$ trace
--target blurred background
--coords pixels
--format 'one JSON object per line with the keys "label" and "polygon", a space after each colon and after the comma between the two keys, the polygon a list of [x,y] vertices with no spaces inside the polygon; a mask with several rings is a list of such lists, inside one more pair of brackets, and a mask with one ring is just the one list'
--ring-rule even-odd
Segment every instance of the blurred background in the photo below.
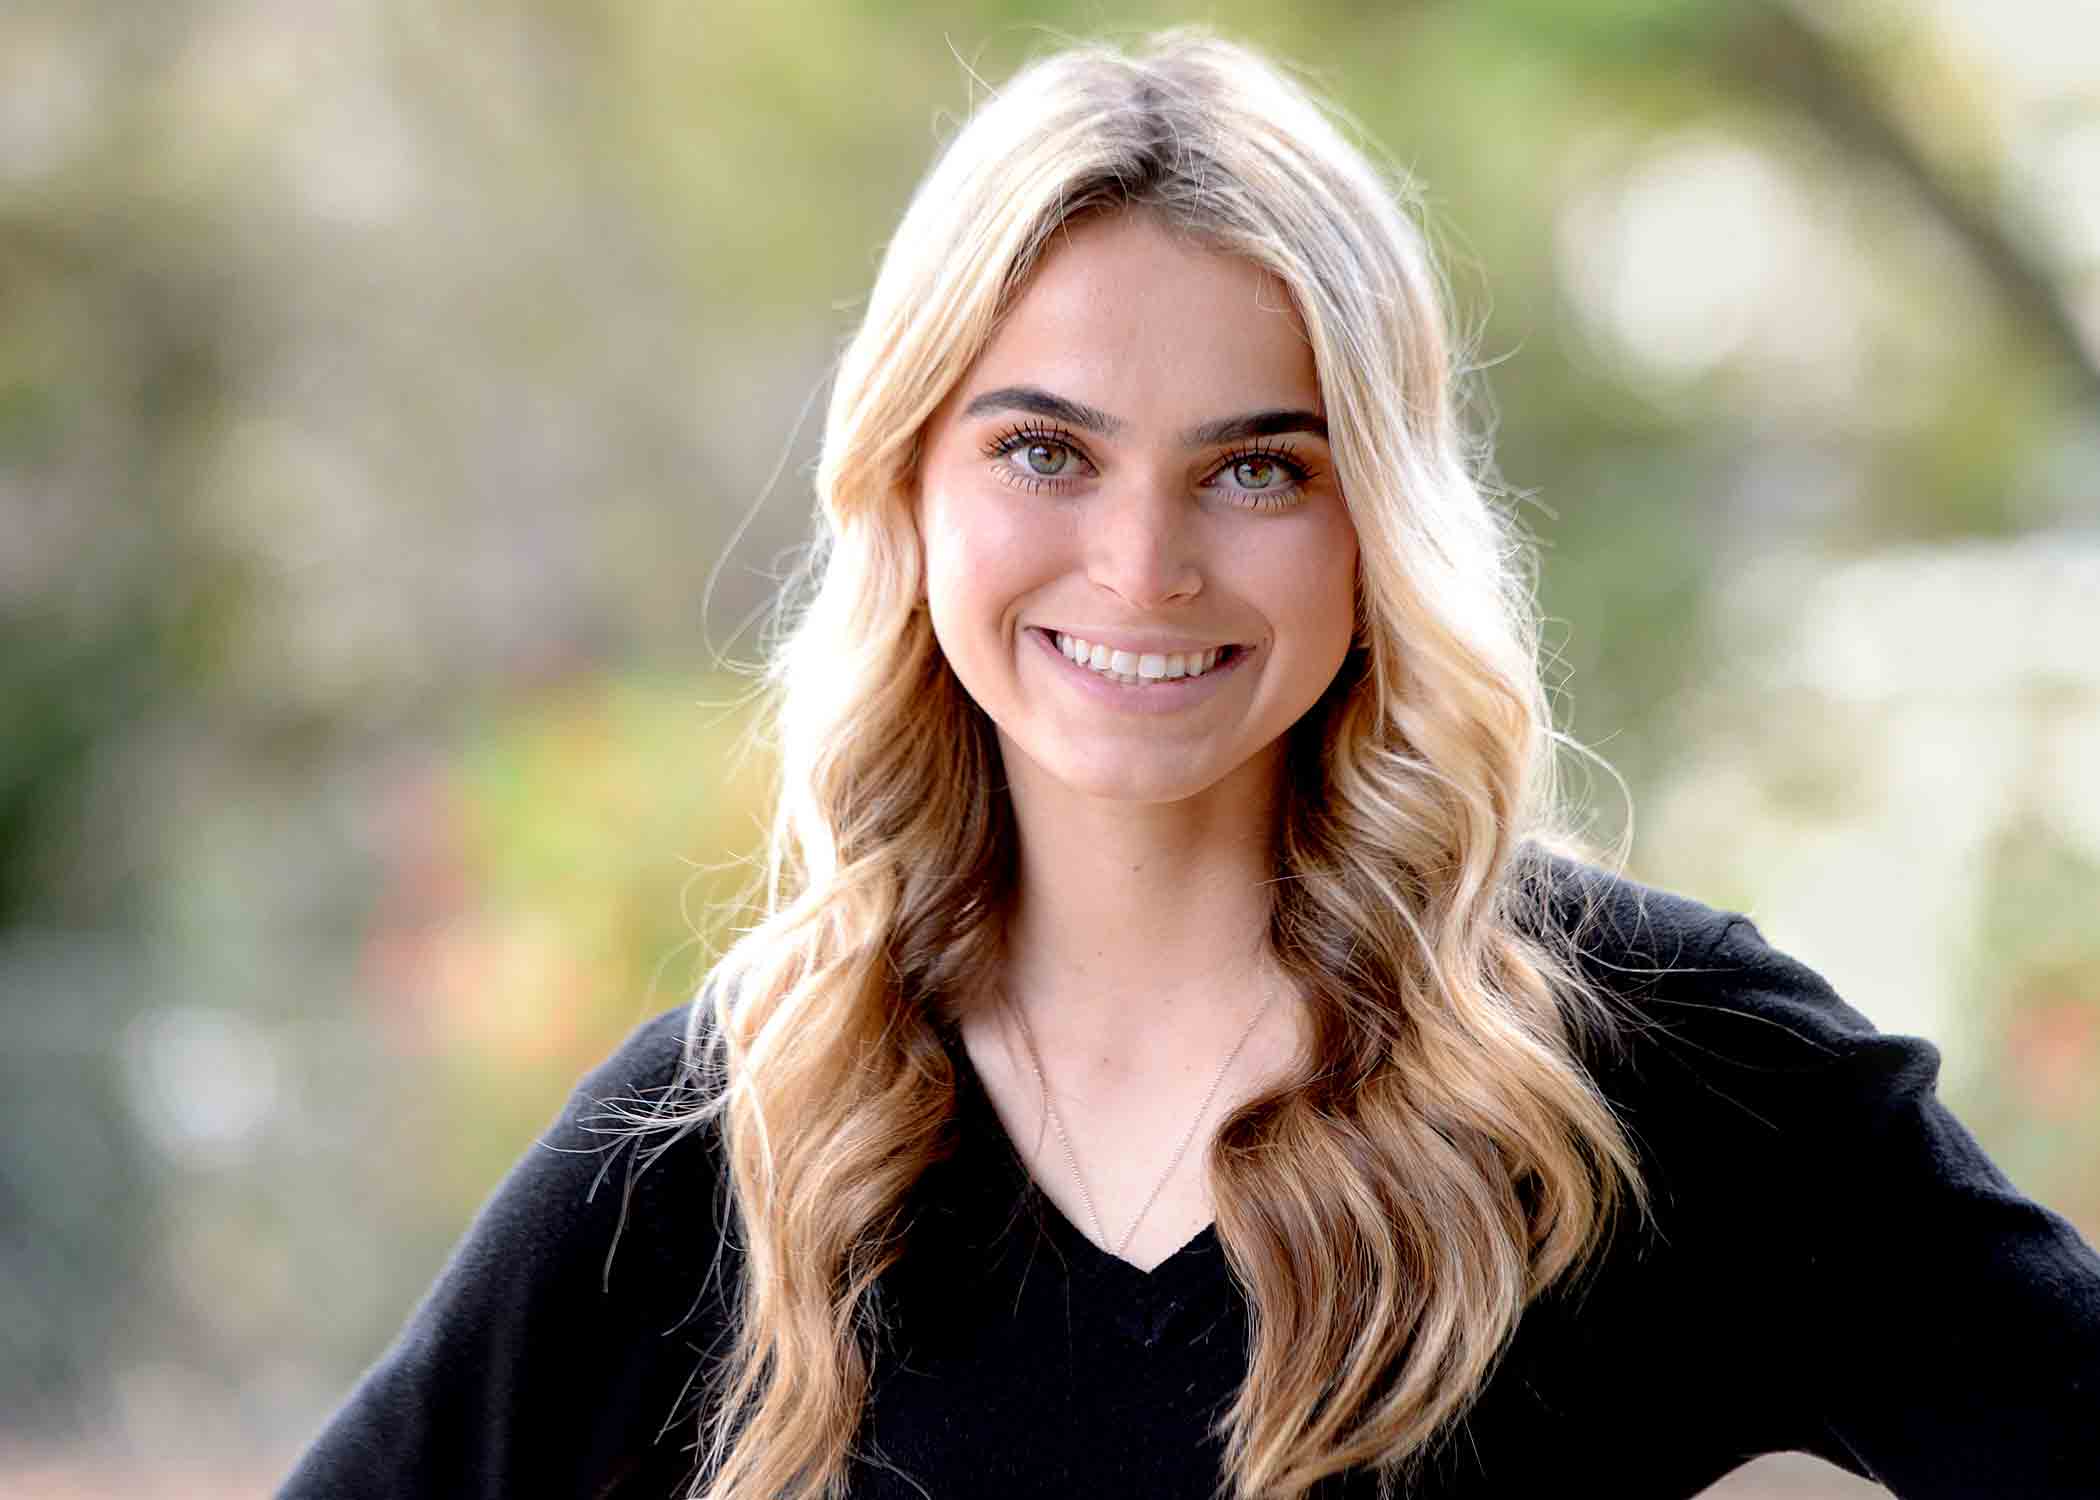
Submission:
{"label": "blurred background", "polygon": [[[477,1204],[582,1073],[636,1023],[691,993],[756,841],[764,767],[736,757],[751,619],[805,528],[825,374],[911,188],[979,88],[1055,38],[1196,18],[1172,6],[623,0],[15,0],[0,18],[0,1492],[19,1497],[262,1494],[399,1325]],[[1633,823],[1633,874],[1751,914],[1881,1025],[1941,1043],[1944,1095],[2023,1189],[2100,1231],[2100,67],[2100,12],[2078,0],[1498,0],[1258,5],[1215,0],[1199,17],[1302,63],[1426,189],[1427,216],[1478,349],[1503,480],[1540,545],[1562,720],[1625,778],[1587,771],[1598,839]],[[1735,1497],[1875,1493],[1818,1463],[1778,1457],[1722,1484]]]}

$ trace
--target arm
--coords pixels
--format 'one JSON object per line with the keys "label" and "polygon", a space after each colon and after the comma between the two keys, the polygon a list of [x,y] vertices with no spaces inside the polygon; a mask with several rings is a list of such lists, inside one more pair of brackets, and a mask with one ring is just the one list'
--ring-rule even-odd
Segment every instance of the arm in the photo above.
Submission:
{"label": "arm", "polygon": [[1765,1244],[1773,1276],[1771,1368],[1791,1374],[1799,1446],[1912,1500],[1990,1495],[2005,1500],[2063,1500],[2100,1495],[2100,1258],[2067,1221],[2019,1193],[1935,1095],[1939,1053],[1927,1040],[1879,1033],[1811,970],[1767,945],[1752,921],[1740,917],[1729,924],[1712,956],[1730,1010],[1764,1024],[1771,1040],[1756,1098],[1786,1135],[1769,1201],[1779,1207]]}
{"label": "arm", "polygon": [[638,1170],[635,1143],[607,1133],[606,1103],[647,1099],[673,1080],[682,1054],[683,1007],[640,1027],[617,1053],[579,1086],[548,1133],[521,1158],[481,1211],[404,1330],[338,1410],[280,1492],[282,1500],[343,1497],[606,1496],[638,1468],[673,1472],[689,1440],[683,1396],[719,1321],[699,1296],[716,1240],[713,1157],[699,1132],[681,1138],[645,1170]]}

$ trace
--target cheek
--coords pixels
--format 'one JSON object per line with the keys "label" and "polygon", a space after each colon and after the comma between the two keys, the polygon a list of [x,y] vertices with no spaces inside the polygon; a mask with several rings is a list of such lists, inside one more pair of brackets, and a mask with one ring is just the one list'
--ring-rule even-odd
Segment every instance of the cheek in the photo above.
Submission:
{"label": "cheek", "polygon": [[1354,529],[1345,524],[1321,529],[1298,539],[1299,545],[1275,554],[1269,580],[1269,597],[1289,600],[1288,614],[1293,631],[1310,648],[1322,653],[1345,651],[1355,631],[1358,554]]}
{"label": "cheek", "polygon": [[1000,496],[951,492],[930,494],[920,513],[924,590],[936,636],[951,660],[972,658],[989,648],[987,636],[1002,635],[1018,604],[1050,576],[1052,548],[1045,531]]}
{"label": "cheek", "polygon": [[959,583],[966,582],[970,576],[970,539],[966,528],[960,525],[958,509],[950,498],[937,493],[926,496],[922,503],[918,517],[925,592],[937,616],[941,613]]}
{"label": "cheek", "polygon": [[1045,573],[1054,550],[1050,531],[996,496],[945,495],[935,496],[923,510],[921,520],[922,545],[929,590],[941,588],[961,597],[986,597],[1004,588],[1018,587]]}

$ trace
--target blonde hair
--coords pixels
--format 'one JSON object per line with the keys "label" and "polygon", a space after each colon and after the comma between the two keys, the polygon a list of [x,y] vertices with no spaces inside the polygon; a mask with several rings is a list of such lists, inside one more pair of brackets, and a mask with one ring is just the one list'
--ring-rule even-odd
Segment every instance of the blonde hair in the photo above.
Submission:
{"label": "blonde hair", "polygon": [[769,668],[780,780],[760,921],[729,948],[696,1005],[688,1050],[701,1090],[657,1123],[715,1127],[726,1164],[740,1286],[732,1344],[711,1390],[693,1495],[718,1500],[841,1494],[868,1385],[874,1283],[904,1251],[902,1209],[954,1123],[956,1076],[939,1024],[993,978],[1017,841],[988,722],[946,665],[922,606],[912,500],[921,430],[988,341],[1059,226],[1082,214],[1135,209],[1273,272],[1292,292],[1315,355],[1338,475],[1361,544],[1357,639],[1331,689],[1291,732],[1269,942],[1309,1006],[1315,1054],[1300,1076],[1230,1115],[1209,1150],[1218,1239],[1252,1310],[1248,1374],[1220,1424],[1227,1494],[1293,1498],[1344,1467],[1404,1478],[1477,1395],[1530,1300],[1592,1259],[1624,1201],[1646,1203],[1634,1152],[1580,1061],[1582,1038],[1608,1032],[1608,1013],[1552,922],[1552,849],[1580,848],[1559,823],[1553,730],[1522,543],[1481,483],[1455,401],[1457,358],[1430,252],[1388,183],[1305,90],[1257,54],[1191,29],[1161,33],[1139,54],[1081,45],[1028,65],[971,116],[920,186],[886,252],[865,317],[838,364],[816,481],[822,529],[809,580]]}

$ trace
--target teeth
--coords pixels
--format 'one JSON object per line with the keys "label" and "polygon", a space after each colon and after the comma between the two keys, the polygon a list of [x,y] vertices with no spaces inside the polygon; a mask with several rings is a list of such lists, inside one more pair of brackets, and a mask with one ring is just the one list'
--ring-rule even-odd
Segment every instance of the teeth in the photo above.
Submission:
{"label": "teeth", "polygon": [[1121,683],[1136,684],[1199,676],[1215,666],[1223,647],[1188,653],[1135,653],[1111,649],[1101,644],[1060,633],[1053,637],[1066,658]]}

